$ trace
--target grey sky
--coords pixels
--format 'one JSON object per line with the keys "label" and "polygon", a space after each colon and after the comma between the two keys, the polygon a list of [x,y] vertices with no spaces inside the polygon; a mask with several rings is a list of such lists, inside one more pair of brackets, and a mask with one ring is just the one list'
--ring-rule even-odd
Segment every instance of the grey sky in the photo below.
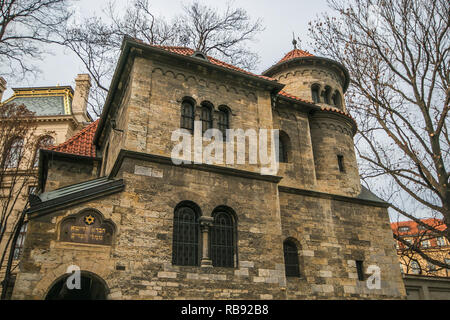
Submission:
{"label": "grey sky", "polygon": [[[256,71],[260,73],[282,58],[288,52],[292,49],[292,31],[303,40],[300,47],[307,50],[307,35],[308,23],[318,14],[327,10],[326,0],[280,0],[276,1],[270,0],[243,0],[234,2],[234,6],[245,8],[253,19],[262,18],[266,30],[259,34],[257,42],[249,44],[260,56],[261,62]],[[52,50],[54,54],[36,63],[42,72],[36,79],[29,79],[18,82],[8,78],[8,88],[17,87],[35,86],[74,85],[74,79],[78,73],[85,73],[86,71],[73,53],[55,46]],[[192,2],[183,0],[150,0],[152,13],[169,18],[175,16],[182,12],[182,5]],[[101,13],[101,9],[106,6],[109,0],[81,0],[73,3],[78,7],[79,16],[91,15],[95,12]],[[225,7],[224,2],[209,0],[203,0],[200,2],[219,8]],[[126,0],[116,0],[117,6],[126,6]],[[12,94],[12,90],[8,89],[4,96],[4,100]]]}

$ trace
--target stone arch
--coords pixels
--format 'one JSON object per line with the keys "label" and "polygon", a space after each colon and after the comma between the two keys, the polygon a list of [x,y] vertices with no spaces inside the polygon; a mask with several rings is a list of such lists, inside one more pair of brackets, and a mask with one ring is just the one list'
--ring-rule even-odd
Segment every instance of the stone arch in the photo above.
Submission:
{"label": "stone arch", "polygon": [[47,300],[107,300],[109,295],[110,290],[105,280],[93,272],[82,270],[80,272],[81,288],[79,289],[74,288],[70,290],[67,288],[66,281],[70,274],[64,274],[55,279],[48,288],[44,299]]}

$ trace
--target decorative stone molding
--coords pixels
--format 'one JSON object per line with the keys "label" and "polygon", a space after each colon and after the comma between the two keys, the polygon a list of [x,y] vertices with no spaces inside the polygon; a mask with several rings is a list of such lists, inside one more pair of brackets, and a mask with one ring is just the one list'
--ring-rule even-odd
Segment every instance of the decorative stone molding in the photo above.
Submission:
{"label": "decorative stone molding", "polygon": [[255,102],[257,101],[257,97],[255,93],[251,91],[237,88],[233,86],[223,84],[219,82],[211,81],[199,77],[195,75],[188,74],[178,71],[167,69],[165,70],[161,67],[155,67],[152,71],[152,73],[158,73],[166,77],[170,77],[184,82],[193,82],[190,84],[194,87],[197,86],[210,88],[210,89],[218,91],[224,90],[226,92],[231,92],[237,95],[243,95],[248,98]]}

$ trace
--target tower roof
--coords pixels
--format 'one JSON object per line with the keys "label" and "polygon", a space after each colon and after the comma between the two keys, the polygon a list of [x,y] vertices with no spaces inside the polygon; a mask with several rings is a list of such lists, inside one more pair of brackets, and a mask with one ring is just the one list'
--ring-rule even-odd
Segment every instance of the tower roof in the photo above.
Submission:
{"label": "tower roof", "polygon": [[314,56],[314,55],[306,51],[299,49],[295,48],[286,54],[277,64],[293,59],[303,57],[309,57]]}

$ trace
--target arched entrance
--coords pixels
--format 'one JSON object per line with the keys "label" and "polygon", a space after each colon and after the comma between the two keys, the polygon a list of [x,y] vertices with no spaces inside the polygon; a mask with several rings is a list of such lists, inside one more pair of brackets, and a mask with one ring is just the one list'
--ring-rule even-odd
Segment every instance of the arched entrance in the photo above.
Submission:
{"label": "arched entrance", "polygon": [[105,300],[107,297],[109,291],[103,279],[102,279],[94,274],[86,272],[81,272],[80,289],[72,288],[74,289],[69,289],[66,283],[67,279],[70,275],[69,274],[62,277],[53,284],[47,294],[45,300]]}

